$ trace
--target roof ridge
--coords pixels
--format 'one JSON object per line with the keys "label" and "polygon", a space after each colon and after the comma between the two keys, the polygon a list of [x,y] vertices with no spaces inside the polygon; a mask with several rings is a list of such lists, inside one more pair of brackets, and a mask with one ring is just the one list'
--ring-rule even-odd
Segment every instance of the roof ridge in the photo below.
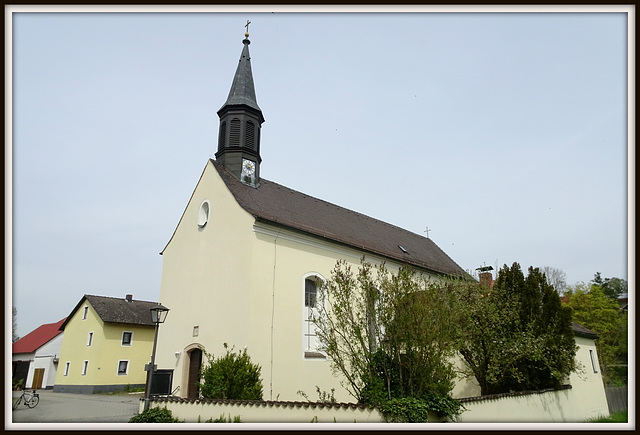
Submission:
{"label": "roof ridge", "polygon": [[[106,299],[110,299],[117,300],[126,301],[126,296],[125,298],[121,297],[108,296],[94,295],[87,294],[83,295],[86,297],[90,297]],[[143,302],[159,304],[161,303],[158,301],[150,301],[139,299],[134,299],[132,298],[131,302]]]}
{"label": "roof ridge", "polygon": [[267,179],[262,179],[258,186],[248,186],[242,183],[221,164],[210,158],[212,164],[240,207],[257,219],[297,230],[378,256],[402,263],[406,263],[433,273],[444,275],[467,276],[466,272],[431,239],[396,225],[308,194]]}

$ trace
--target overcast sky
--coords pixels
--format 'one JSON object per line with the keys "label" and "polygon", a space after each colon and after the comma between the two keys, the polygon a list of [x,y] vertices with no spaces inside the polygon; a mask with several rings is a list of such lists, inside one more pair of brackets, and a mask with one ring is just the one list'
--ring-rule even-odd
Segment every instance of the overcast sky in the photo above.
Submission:
{"label": "overcast sky", "polygon": [[592,280],[594,273],[627,279],[627,125],[627,16],[623,13],[510,13],[306,14],[246,13],[101,14],[18,13],[13,15],[12,66],[12,228],[12,302],[18,309],[18,335],[23,336],[41,324],[55,322],[68,315],[84,294],[158,300],[164,247],[169,240],[208,160],[216,152],[219,121],[216,112],[226,100],[241,52],[246,20],[250,20],[251,59],[257,99],[266,120],[262,127],[261,177],[407,229],[430,238],[464,269],[472,271],[483,265],[551,266],[565,271],[569,284]]}

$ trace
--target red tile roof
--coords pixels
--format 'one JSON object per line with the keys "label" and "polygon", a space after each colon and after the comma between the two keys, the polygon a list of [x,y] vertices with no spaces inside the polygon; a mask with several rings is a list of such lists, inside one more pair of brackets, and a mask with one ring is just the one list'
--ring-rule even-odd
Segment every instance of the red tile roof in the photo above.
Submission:
{"label": "red tile roof", "polygon": [[59,328],[66,319],[66,317],[55,323],[44,324],[34,330],[11,345],[13,354],[28,353],[34,352],[62,332]]}

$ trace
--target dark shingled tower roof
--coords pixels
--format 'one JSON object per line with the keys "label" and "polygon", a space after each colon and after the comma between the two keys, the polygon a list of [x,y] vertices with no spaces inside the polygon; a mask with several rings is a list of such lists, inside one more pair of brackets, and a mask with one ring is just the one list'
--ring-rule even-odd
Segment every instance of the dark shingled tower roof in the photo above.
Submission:
{"label": "dark shingled tower roof", "polygon": [[151,317],[150,309],[161,305],[157,302],[136,300],[124,298],[118,298],[89,295],[85,295],[72,311],[64,323],[60,326],[60,330],[64,330],[65,326],[73,316],[76,310],[80,308],[85,300],[89,302],[103,322],[108,323],[115,323],[154,326]]}
{"label": "dark shingled tower roof", "polygon": [[239,62],[231,87],[227,100],[218,112],[219,114],[226,106],[239,106],[244,105],[256,110],[261,113],[262,112],[257,103],[251,66],[249,50],[248,47],[250,42],[247,38],[242,41],[244,45]]}
{"label": "dark shingled tower roof", "polygon": [[374,254],[441,274],[469,277],[467,273],[430,239],[384,222],[299,192],[273,182],[261,178],[258,187],[250,187],[239,181],[218,162],[211,160],[213,165],[240,206],[258,220],[267,222],[303,232]]}

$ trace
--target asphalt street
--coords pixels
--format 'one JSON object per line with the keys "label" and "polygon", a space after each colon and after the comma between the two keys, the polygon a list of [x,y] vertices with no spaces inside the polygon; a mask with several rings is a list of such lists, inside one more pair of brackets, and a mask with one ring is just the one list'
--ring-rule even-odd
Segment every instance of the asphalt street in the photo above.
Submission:
{"label": "asphalt street", "polygon": [[138,414],[140,401],[143,393],[110,395],[104,394],[94,394],[90,395],[61,393],[55,393],[50,390],[38,390],[40,400],[37,406],[31,410],[22,403],[16,410],[12,410],[11,405],[15,402],[22,392],[12,391],[12,403],[5,408],[5,413],[12,412],[11,420],[5,417],[5,424],[9,421],[16,424],[23,423],[127,423],[132,416]]}

